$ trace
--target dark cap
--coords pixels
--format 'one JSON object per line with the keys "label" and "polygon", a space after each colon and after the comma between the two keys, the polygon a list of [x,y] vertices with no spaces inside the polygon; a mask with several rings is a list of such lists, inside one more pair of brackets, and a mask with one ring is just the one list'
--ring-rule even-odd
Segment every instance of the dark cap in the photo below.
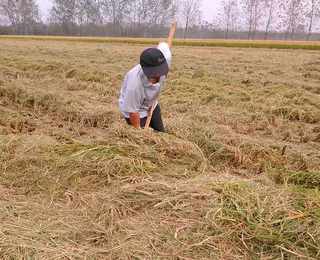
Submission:
{"label": "dark cap", "polygon": [[169,67],[167,62],[166,59],[163,54],[159,49],[155,48],[150,48],[143,51],[143,52],[140,57],[140,64],[142,67],[144,73],[148,78],[157,77],[163,76],[168,74],[169,70]]}

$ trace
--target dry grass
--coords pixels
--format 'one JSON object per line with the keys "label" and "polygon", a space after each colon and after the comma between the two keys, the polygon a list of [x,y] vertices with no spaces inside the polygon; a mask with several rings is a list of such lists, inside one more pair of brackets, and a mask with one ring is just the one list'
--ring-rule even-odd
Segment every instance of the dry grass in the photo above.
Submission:
{"label": "dry grass", "polygon": [[117,107],[117,98],[123,74],[135,64],[143,46],[100,42],[36,41],[20,41],[1,38],[0,58],[0,259],[304,259],[318,259],[320,255],[320,211],[319,177],[320,167],[320,80],[320,54],[315,51],[176,47],[174,51],[175,58],[171,74],[161,101],[168,134],[159,135],[149,131],[137,131],[126,126],[120,117]]}

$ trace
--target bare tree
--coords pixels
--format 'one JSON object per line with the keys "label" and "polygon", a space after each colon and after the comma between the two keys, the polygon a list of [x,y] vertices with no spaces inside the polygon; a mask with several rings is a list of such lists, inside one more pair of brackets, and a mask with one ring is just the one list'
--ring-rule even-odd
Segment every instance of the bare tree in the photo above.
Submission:
{"label": "bare tree", "polygon": [[0,5],[3,15],[8,19],[10,23],[15,29],[15,33],[22,34],[27,34],[32,33],[34,25],[40,21],[39,7],[34,0],[1,0]]}
{"label": "bare tree", "polygon": [[[102,24],[102,19],[100,6],[100,2],[97,0],[77,0],[76,3],[76,9],[75,13],[76,23],[79,27],[79,34],[82,35],[83,33],[83,27],[87,28],[90,27],[92,28],[94,24],[95,25]],[[86,29],[85,34],[87,31]]]}
{"label": "bare tree", "polygon": [[299,29],[303,31],[305,24],[305,4],[304,0],[284,0],[281,5],[281,7],[283,10],[283,20],[282,18],[283,25],[285,29],[285,39],[288,39],[288,37],[292,40],[295,34]]}
{"label": "bare tree", "polygon": [[144,22],[146,18],[148,13],[148,9],[147,0],[135,0],[131,2],[130,6],[130,10],[128,18],[128,22],[131,22],[134,27],[140,27]]}
{"label": "bare tree", "polygon": [[171,0],[132,0],[131,3],[131,21],[140,25],[143,24],[155,25],[159,25],[170,24],[170,20],[175,16],[177,8],[175,1]]}
{"label": "bare tree", "polygon": [[7,18],[12,26],[16,29],[16,27],[19,21],[18,16],[18,8],[17,1],[11,0],[1,0],[0,5],[1,11],[3,15]]}
{"label": "bare tree", "polygon": [[176,14],[177,8],[176,1],[172,0],[132,0],[130,2],[128,15],[125,17],[124,22],[128,30],[131,30],[131,33],[145,36],[149,34],[154,35],[159,35],[158,33],[162,31],[160,29],[170,24],[173,18]]}
{"label": "bare tree", "polygon": [[182,0],[181,5],[181,15],[185,25],[184,28],[184,38],[186,38],[188,31],[190,26],[197,24],[201,19],[201,13],[200,9],[202,1],[200,0]]}
{"label": "bare tree", "polygon": [[149,17],[151,24],[156,25],[161,25],[170,24],[170,20],[175,16],[177,8],[173,0],[149,0],[149,6],[150,10]]}
{"label": "bare tree", "polygon": [[76,5],[76,16],[77,22],[79,25],[84,24],[97,24],[102,23],[102,19],[100,5],[100,1],[98,0],[77,0]]}
{"label": "bare tree", "polygon": [[255,37],[256,32],[261,20],[263,9],[263,1],[261,0],[242,0],[244,13],[246,22],[248,27],[248,39],[254,39]]}
{"label": "bare tree", "polygon": [[5,13],[3,9],[2,5],[4,1],[5,0],[0,0],[0,24],[2,24],[5,19]]}
{"label": "bare tree", "polygon": [[70,34],[74,33],[73,28],[74,27],[76,23],[77,5],[77,1],[75,0],[67,0],[69,1],[61,0],[54,0],[53,3],[52,9],[50,11],[50,17],[49,19],[51,23],[61,25],[64,34]]}
{"label": "bare tree", "polygon": [[104,18],[105,21],[110,22],[112,23],[113,33],[115,35],[121,32],[121,25],[125,17],[128,13],[130,9],[130,3],[129,5],[130,0],[101,0],[102,14]]}
{"label": "bare tree", "polygon": [[220,15],[220,22],[224,29],[225,33],[225,38],[228,39],[229,37],[229,31],[236,31],[236,26],[238,22],[239,12],[238,5],[238,1],[236,0],[223,0],[222,5],[222,12],[218,15]]}
{"label": "bare tree", "polygon": [[35,0],[20,0],[19,11],[20,11],[21,21],[21,29],[23,34],[29,34],[32,32],[34,25],[40,21],[40,15],[39,8]]}
{"label": "bare tree", "polygon": [[266,40],[268,39],[268,35],[270,31],[270,29],[275,19],[274,18],[276,10],[277,12],[277,7],[279,7],[279,0],[264,0],[264,8],[266,12],[266,17],[267,17],[265,29],[264,39]]}
{"label": "bare tree", "polygon": [[310,40],[310,37],[312,33],[315,17],[319,15],[320,11],[320,0],[309,0],[309,7],[307,12],[307,16],[309,19],[308,32],[307,36],[307,40]]}

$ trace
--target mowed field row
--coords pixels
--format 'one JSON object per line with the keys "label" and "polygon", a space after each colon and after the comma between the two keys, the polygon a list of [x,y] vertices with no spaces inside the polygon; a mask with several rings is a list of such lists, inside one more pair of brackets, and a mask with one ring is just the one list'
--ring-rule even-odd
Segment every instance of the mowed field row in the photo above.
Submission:
{"label": "mowed field row", "polygon": [[160,102],[167,133],[163,134],[136,130],[126,125],[118,110],[118,97],[124,74],[138,62],[141,51],[150,45],[54,41],[16,40],[2,39],[0,46],[0,259],[46,259],[50,260],[81,259],[127,259],[168,260],[197,259],[207,260],[296,259],[320,259],[320,51],[240,48],[213,48],[174,46],[172,66]]}
{"label": "mowed field row", "polygon": [[[177,46],[212,47],[227,47],[250,48],[261,48],[284,49],[295,49],[316,50],[320,50],[320,41],[305,41],[263,40],[230,40],[216,39],[212,40],[200,39],[189,39],[185,40],[181,39],[178,39],[173,43]],[[104,37],[76,37],[54,36],[15,36],[17,35],[9,36],[5,35],[4,37],[0,35],[0,39],[22,40],[57,41],[62,41],[102,43],[117,43],[140,44],[155,44],[159,42],[162,38],[146,38]]]}

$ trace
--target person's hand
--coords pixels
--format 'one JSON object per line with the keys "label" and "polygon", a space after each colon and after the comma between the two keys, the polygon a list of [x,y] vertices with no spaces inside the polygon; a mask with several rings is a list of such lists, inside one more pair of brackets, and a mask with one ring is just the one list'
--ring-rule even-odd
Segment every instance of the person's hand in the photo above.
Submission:
{"label": "person's hand", "polygon": [[136,113],[130,113],[129,115],[129,119],[132,126],[138,129],[140,129],[140,117],[139,113],[135,112]]}

